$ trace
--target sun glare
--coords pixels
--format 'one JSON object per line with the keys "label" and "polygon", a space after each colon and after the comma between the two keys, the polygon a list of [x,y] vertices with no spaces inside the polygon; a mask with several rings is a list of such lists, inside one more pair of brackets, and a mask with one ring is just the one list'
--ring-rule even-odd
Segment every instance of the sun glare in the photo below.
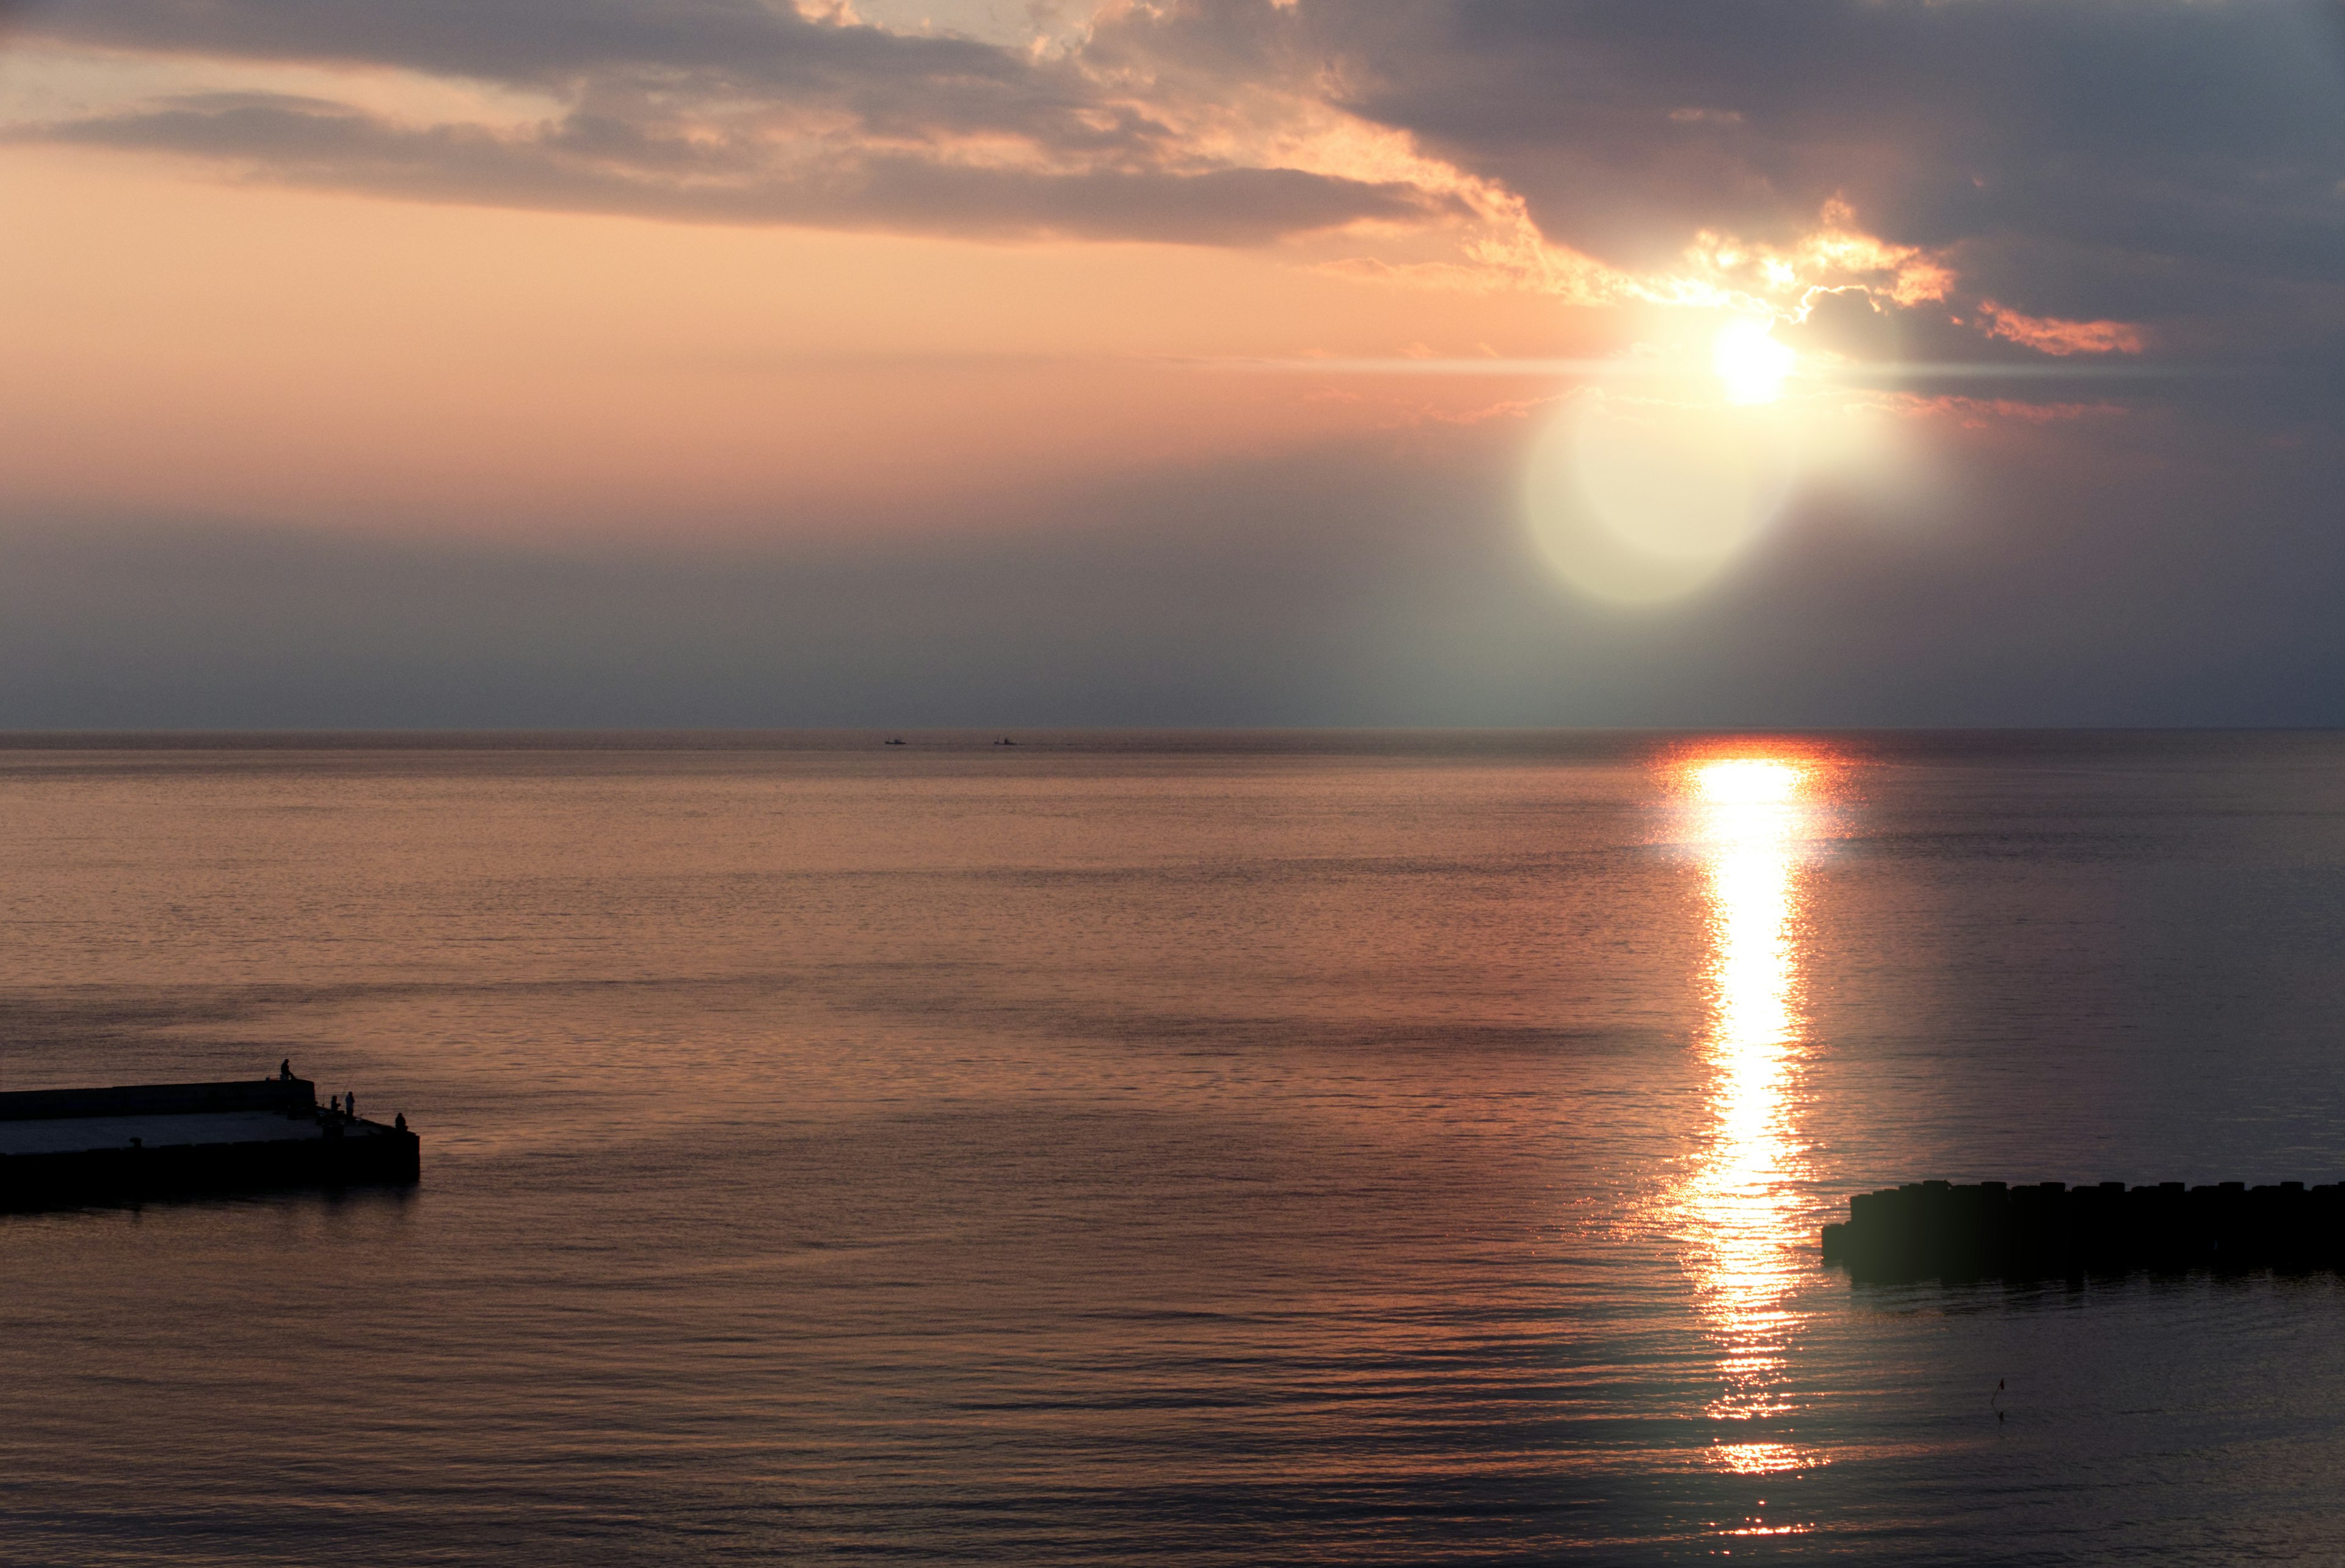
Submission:
{"label": "sun glare", "polygon": [[1729,759],[1702,764],[1695,775],[1699,793],[1705,801],[1721,804],[1756,804],[1785,802],[1792,799],[1800,782],[1800,770],[1792,764],[1779,761],[1752,759]]}
{"label": "sun glare", "polygon": [[1728,322],[1718,331],[1712,345],[1712,368],[1722,384],[1729,401],[1743,405],[1775,401],[1797,359],[1794,349],[1771,339],[1771,322],[1742,316]]}

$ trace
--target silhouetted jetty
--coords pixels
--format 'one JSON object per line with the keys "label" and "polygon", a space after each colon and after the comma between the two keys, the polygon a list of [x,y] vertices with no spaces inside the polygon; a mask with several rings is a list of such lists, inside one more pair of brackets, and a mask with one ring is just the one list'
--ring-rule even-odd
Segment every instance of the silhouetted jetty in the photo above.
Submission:
{"label": "silhouetted jetty", "polygon": [[288,1187],[413,1184],[420,1178],[420,1141],[400,1118],[389,1127],[318,1103],[313,1082],[290,1074],[262,1080],[0,1092],[0,1209],[24,1210],[209,1192]]}
{"label": "silhouetted jetty", "polygon": [[2128,1187],[2118,1181],[2071,1188],[2060,1182],[2021,1185],[1925,1181],[1852,1197],[1849,1221],[1822,1228],[1822,1255],[1862,1280],[2059,1277],[2138,1270],[2305,1270],[2345,1269],[2345,1186],[2289,1182],[2251,1188],[2238,1182],[2188,1187],[2179,1182]]}

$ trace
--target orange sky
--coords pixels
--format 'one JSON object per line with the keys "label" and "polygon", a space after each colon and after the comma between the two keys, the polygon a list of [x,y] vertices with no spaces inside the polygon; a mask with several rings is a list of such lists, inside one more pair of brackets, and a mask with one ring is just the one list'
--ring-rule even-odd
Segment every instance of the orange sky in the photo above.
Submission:
{"label": "orange sky", "polygon": [[[675,106],[651,62],[499,66],[507,82],[411,61],[394,18],[369,42],[324,37],[304,50],[267,13],[150,11],[129,0],[77,0],[29,14],[35,33],[0,61],[0,120],[32,129],[0,146],[0,204],[24,220],[0,258],[0,323],[15,369],[0,399],[0,452],[15,505],[469,536],[773,540],[848,531],[1000,528],[1045,493],[1159,469],[1244,460],[1325,441],[1531,414],[1565,396],[1568,379],[1223,373],[1213,362],[1304,358],[1589,358],[1752,310],[1803,317],[1820,288],[1856,288],[1884,309],[1940,309],[1959,277],[1928,248],[1880,239],[1838,195],[1755,240],[1693,212],[1644,266],[1605,264],[1540,228],[1518,193],[1406,131],[1352,113],[1296,63],[1196,52],[1220,19],[1258,29],[1292,12],[1105,6],[1044,26],[1002,5],[802,7],[814,25],[750,7],[754,32],[846,77],[838,92],[749,76]],[[712,220],[744,189],[801,204],[851,187],[863,206],[817,224],[676,221],[571,208],[645,202]],[[2139,353],[2138,330],[1990,307],[1981,323],[2014,341]],[[1054,201],[1103,233],[955,238],[989,226],[985,202]],[[1261,204],[1198,193],[1213,179],[1267,173],[1307,186]],[[933,213],[873,195],[905,159],[936,187]],[[455,24],[454,48],[511,54],[493,8]],[[462,183],[481,158],[537,160],[469,202]],[[956,25],[973,35],[940,66],[919,33]],[[1198,242],[1148,242],[1160,206]],[[1117,208],[1117,181],[1153,180],[1157,193]],[[249,134],[255,114],[274,129],[234,149],[203,137]],[[636,0],[614,0],[597,17],[632,26]],[[998,177],[1038,183],[1030,198],[986,185]],[[333,153],[360,126],[377,150]],[[1332,190],[1329,220],[1303,214]]]}
{"label": "orange sky", "polygon": [[[594,669],[641,561],[754,561],[800,596],[795,625],[916,600],[958,610],[963,576],[990,574],[991,603],[1083,604],[1095,642],[1041,654],[1026,609],[937,633],[988,693],[1102,666],[1036,713],[1626,718],[1744,712],[1714,693],[1776,680],[1728,627],[1786,616],[1788,647],[1830,631],[1851,646],[1778,673],[1802,692],[1894,676],[1863,627],[1936,625],[1917,687],[1945,713],[1965,660],[2015,658],[2048,624],[2139,642],[2060,654],[2096,680],[2129,678],[2211,582],[2250,629],[2274,624],[2255,599],[2299,534],[2326,538],[2345,303],[2333,243],[2345,158],[2345,54],[2320,6],[2067,8],[1834,0],[1764,15],[1739,3],[1461,9],[1465,1],[567,0],[559,26],[532,0],[408,8],[232,0],[46,0],[8,9],[0,41],[0,548],[23,647],[62,683],[24,713],[72,718],[96,692],[140,689],[168,721],[188,649],[213,638],[224,670],[249,655],[244,609],[155,643],[150,674],[87,673],[127,640],[96,622],[71,656],[25,616],[153,618],[108,563],[172,547],[265,607],[324,572],[361,606],[393,557],[420,563],[353,681],[441,649],[410,636],[496,572],[598,561],[597,610],[541,581],[529,638],[482,622],[483,669],[513,667],[531,637],[559,669]],[[893,642],[809,631],[773,667],[844,671],[812,706],[762,708],[772,683],[745,673],[743,713],[853,716],[861,673],[918,694],[936,674]],[[711,680],[775,617],[746,590],[724,638],[679,586],[642,635]],[[1649,656],[1668,630],[1716,637],[1706,671],[1673,675]],[[303,663],[314,626],[289,622],[259,682]],[[538,687],[478,712],[530,723]],[[2187,104],[2147,86],[2187,74],[2208,86]]]}
{"label": "orange sky", "polygon": [[1196,361],[1314,354],[1570,355],[1609,347],[1617,317],[1524,292],[1478,293],[1369,281],[1321,270],[1308,251],[1142,244],[998,243],[427,205],[234,183],[169,163],[96,151],[11,148],[0,153],[0,207],[39,217],[0,254],[0,325],[13,364],[0,402],[0,454],[17,495],[91,508],[165,509],[328,526],[462,531],[787,535],[849,517],[857,526],[947,527],[1036,484],[1274,450],[1337,434],[1472,414],[1551,387],[1467,379],[1369,380],[1207,371]]}

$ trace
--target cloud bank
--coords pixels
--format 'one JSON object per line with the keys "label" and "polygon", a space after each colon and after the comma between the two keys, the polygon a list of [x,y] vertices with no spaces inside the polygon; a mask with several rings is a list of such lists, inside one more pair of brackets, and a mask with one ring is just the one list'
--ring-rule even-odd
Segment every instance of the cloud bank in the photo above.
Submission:
{"label": "cloud bank", "polygon": [[[2338,330],[2345,216],[2345,7],[2187,0],[1687,0],[1663,6],[1626,0],[1197,0],[1045,14],[1024,41],[897,32],[834,8],[726,0],[498,0],[398,6],[309,0],[50,0],[15,10],[17,46],[248,66],[247,86],[15,120],[11,137],[179,154],[265,178],[421,199],[633,214],[683,220],[1254,246],[1336,231],[1350,240],[1333,264],[1391,280],[1547,290],[1584,301],[1753,297],[1796,308],[1817,288],[1863,286],[1890,307],[2046,355],[2137,352],[2150,339],[2194,352],[2244,352]],[[408,116],[268,87],[268,70],[299,64],[492,85],[513,108],[469,119]]]}
{"label": "cloud bank", "polygon": [[1924,516],[1891,533],[1844,509],[1815,508],[1705,600],[1640,612],[1574,606],[1529,559],[1506,479],[1512,432],[1493,423],[1397,461],[1383,443],[1357,440],[1267,460],[1132,476],[1063,501],[1051,534],[711,553],[609,547],[555,550],[327,537],[190,520],[0,519],[0,728],[991,725],[1856,725],[2345,723],[2345,624],[2332,612],[2345,572],[2335,538],[2345,460],[2307,447],[2262,453],[2244,490],[2187,421],[2117,419],[2087,406],[2020,421],[1955,401],[1936,413],[1979,474],[1959,525]]}

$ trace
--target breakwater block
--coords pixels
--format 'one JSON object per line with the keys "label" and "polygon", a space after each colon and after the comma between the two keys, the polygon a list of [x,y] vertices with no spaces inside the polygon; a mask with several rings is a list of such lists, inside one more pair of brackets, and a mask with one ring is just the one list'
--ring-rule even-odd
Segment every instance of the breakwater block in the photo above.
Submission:
{"label": "breakwater block", "polygon": [[2252,1187],[2238,1182],[2188,1187],[2178,1182],[2132,1186],[2115,1181],[2090,1185],[1922,1182],[1853,1196],[1848,1221],[1822,1228],[1822,1255],[1863,1281],[2056,1277],[2147,1270],[2345,1270],[2345,1186],[2291,1182]]}
{"label": "breakwater block", "polygon": [[414,1184],[420,1178],[420,1139],[402,1124],[388,1126],[319,1105],[312,1081],[284,1075],[265,1079],[0,1093],[0,1210],[27,1210],[246,1189]]}

